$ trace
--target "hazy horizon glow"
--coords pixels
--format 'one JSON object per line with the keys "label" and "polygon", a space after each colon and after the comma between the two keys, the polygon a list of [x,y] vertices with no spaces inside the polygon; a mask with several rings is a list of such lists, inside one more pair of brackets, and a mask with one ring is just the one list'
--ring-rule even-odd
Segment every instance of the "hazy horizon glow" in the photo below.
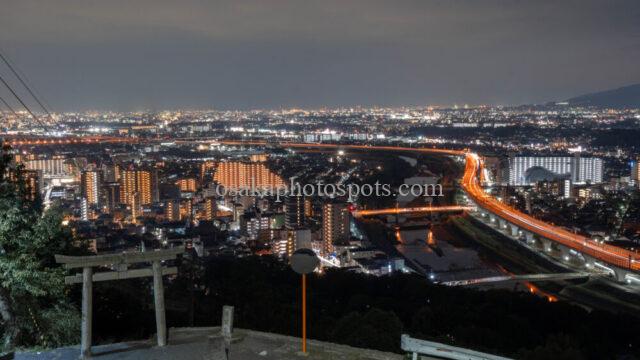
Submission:
{"label": "hazy horizon glow", "polygon": [[[640,1],[479,1],[469,0],[335,1],[258,0],[200,1],[135,1],[7,0],[0,15],[0,48],[20,67],[54,111],[101,109],[105,110],[220,109],[308,108],[358,106],[414,106],[462,104],[517,104],[546,102],[640,82],[640,67],[636,66],[640,51]],[[7,98],[6,89],[0,89],[0,96]],[[1,74],[8,74],[6,68],[0,67]]]}

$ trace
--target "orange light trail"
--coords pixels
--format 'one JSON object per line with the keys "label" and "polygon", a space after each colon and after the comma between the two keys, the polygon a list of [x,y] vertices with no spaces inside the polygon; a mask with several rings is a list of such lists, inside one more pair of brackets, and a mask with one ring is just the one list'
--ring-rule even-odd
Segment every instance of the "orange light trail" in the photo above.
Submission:
{"label": "orange light trail", "polygon": [[470,206],[426,206],[424,207],[396,208],[391,208],[368,210],[357,210],[352,213],[354,217],[370,216],[381,215],[392,215],[401,214],[420,213],[443,212],[458,212],[471,210],[474,208]]}

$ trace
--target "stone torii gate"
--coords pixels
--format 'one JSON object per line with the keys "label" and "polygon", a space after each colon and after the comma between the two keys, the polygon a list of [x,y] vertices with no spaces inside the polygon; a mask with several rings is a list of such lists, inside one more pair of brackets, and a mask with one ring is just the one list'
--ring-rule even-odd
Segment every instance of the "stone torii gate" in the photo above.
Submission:
{"label": "stone torii gate", "polygon": [[[177,267],[162,267],[161,261],[174,259],[185,251],[183,247],[164,250],[159,250],[144,252],[125,252],[117,254],[110,254],[90,256],[73,256],[55,255],[56,262],[63,264],[67,269],[82,268],[83,273],[65,277],[65,284],[83,283],[82,300],[81,351],[81,357],[85,359],[91,357],[92,322],[92,310],[93,282],[136,278],[153,276],[154,299],[158,346],[165,346],[167,342],[163,280],[161,276],[177,274]],[[128,265],[137,263],[152,263],[151,268],[128,269]],[[114,271],[99,272],[93,273],[93,267],[112,267]]]}

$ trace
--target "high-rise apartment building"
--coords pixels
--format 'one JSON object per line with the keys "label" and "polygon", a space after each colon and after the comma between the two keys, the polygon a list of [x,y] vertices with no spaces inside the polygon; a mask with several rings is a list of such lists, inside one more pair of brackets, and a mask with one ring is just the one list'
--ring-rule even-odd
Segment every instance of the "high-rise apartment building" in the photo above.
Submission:
{"label": "high-rise apartment building", "polygon": [[216,163],[213,161],[205,161],[200,164],[200,181],[204,181],[206,179],[212,174],[216,167]]}
{"label": "high-rise apartment building", "polygon": [[90,220],[89,219],[89,204],[87,198],[83,197],[81,200],[81,220],[86,221]]}
{"label": "high-rise apartment building", "polygon": [[180,211],[179,209],[180,214],[180,218],[181,220],[186,219],[193,219],[193,204],[191,199],[185,199],[180,202]]}
{"label": "high-rise apartment building", "polygon": [[103,176],[103,180],[106,182],[117,182],[119,179],[119,170],[118,165],[110,164],[106,164],[106,163],[101,165],[100,169],[102,170]]}
{"label": "high-rise apartment building", "polygon": [[120,202],[123,204],[132,205],[134,193],[139,197],[140,205],[148,205],[157,200],[157,178],[153,172],[149,170],[122,170],[120,178]]}
{"label": "high-rise apartment building", "polygon": [[570,179],[565,179],[563,182],[563,197],[567,199],[572,198],[573,190],[573,186]]}
{"label": "high-rise apartment building", "polygon": [[273,189],[284,187],[286,185],[282,178],[268,169],[264,163],[227,162],[219,163],[214,176],[214,180],[226,188],[236,189],[240,188]]}
{"label": "high-rise apartment building", "polygon": [[133,202],[133,197],[137,190],[139,185],[138,184],[135,170],[128,170],[120,172],[120,203],[129,205]]}
{"label": "high-rise apartment building", "polygon": [[268,157],[268,155],[263,153],[258,153],[260,154],[251,154],[250,157],[250,161],[253,162],[263,162],[267,161]]}
{"label": "high-rise apartment building", "polygon": [[266,214],[261,214],[259,211],[254,213],[247,213],[242,217],[241,222],[241,227],[242,231],[246,233],[249,240],[253,241],[255,240],[263,242],[270,240],[270,231],[271,217]]}
{"label": "high-rise apartment building", "polygon": [[310,218],[314,216],[314,211],[312,198],[306,197],[305,196],[304,203],[304,214],[306,218]]}
{"label": "high-rise apartment building", "polygon": [[113,167],[113,173],[114,181],[118,181],[119,182],[122,175],[122,168],[120,164],[114,164]]}
{"label": "high-rise apartment building", "polygon": [[82,197],[86,199],[87,205],[92,206],[99,206],[101,197],[100,194],[102,187],[102,172],[95,170],[88,171],[83,171],[81,174],[81,193]]}
{"label": "high-rise apartment building", "polygon": [[518,186],[524,186],[531,185],[539,181],[548,181],[564,179],[568,179],[574,184],[581,184],[590,183],[594,184],[603,182],[603,161],[599,158],[584,158],[577,155],[575,156],[549,156],[545,157],[527,156],[511,156],[509,159],[509,185]]}
{"label": "high-rise apartment building", "polygon": [[22,175],[26,185],[26,195],[29,200],[33,201],[39,198],[41,191],[43,187],[43,175],[42,171],[38,170],[23,170]]}
{"label": "high-rise apartment building", "polygon": [[638,188],[640,188],[640,156],[638,156],[633,164],[632,169],[631,178],[635,183]]}
{"label": "high-rise apartment building", "polygon": [[197,188],[196,178],[183,178],[178,180],[177,180],[175,184],[176,184],[181,192],[196,192]]}
{"label": "high-rise apartment building", "polygon": [[305,197],[301,196],[289,195],[284,199],[285,215],[285,229],[294,229],[302,227],[305,225]]}
{"label": "high-rise apartment building", "polygon": [[104,201],[103,208],[105,212],[112,214],[116,207],[120,202],[120,183],[116,182],[108,182],[103,185],[103,197]]}
{"label": "high-rise apartment building", "polygon": [[143,208],[142,210],[141,194],[138,192],[134,192],[130,197],[130,199],[131,203],[129,204],[131,209],[131,216],[134,223],[138,223],[138,217],[142,216],[142,214]]}
{"label": "high-rise apartment building", "polygon": [[165,220],[169,222],[173,222],[181,220],[180,211],[180,202],[177,200],[169,200],[165,202],[164,215]]}
{"label": "high-rise apartment building", "polygon": [[349,225],[350,221],[350,215],[347,203],[343,202],[328,202],[323,205],[322,220],[323,254],[327,255],[333,252],[335,244],[346,243],[350,240],[350,229]]}
{"label": "high-rise apartment building", "polygon": [[66,158],[60,156],[56,156],[49,159],[40,159],[28,160],[24,162],[25,168],[29,170],[37,170],[42,171],[42,174],[47,177],[52,176],[62,176],[71,174],[70,166],[66,162]]}
{"label": "high-rise apartment building", "polygon": [[210,197],[206,197],[204,202],[205,214],[205,220],[213,220],[215,216],[216,211],[216,207],[215,198]]}
{"label": "high-rise apartment building", "polygon": [[312,248],[311,239],[311,233],[310,229],[299,228],[301,229],[287,230],[286,255],[287,257],[291,257],[296,250],[303,248]]}

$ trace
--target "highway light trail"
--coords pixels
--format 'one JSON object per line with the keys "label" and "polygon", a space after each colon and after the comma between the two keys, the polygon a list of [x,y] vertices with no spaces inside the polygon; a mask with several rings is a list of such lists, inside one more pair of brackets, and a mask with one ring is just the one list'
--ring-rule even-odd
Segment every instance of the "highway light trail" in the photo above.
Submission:
{"label": "highway light trail", "polygon": [[357,210],[352,213],[354,217],[382,215],[411,214],[414,213],[448,212],[457,212],[466,211],[474,209],[474,207],[468,206],[427,206],[423,207],[397,208],[390,208],[370,210]]}

